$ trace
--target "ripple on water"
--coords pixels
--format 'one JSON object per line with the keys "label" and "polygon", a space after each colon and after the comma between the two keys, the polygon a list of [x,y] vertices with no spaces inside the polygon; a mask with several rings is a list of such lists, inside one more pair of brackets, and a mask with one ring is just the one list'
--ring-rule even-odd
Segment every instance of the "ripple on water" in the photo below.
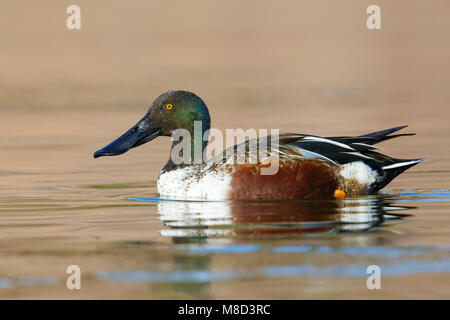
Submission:
{"label": "ripple on water", "polygon": [[387,196],[370,196],[372,197],[350,198],[344,200],[286,201],[213,201],[209,202],[168,200],[157,198],[143,198],[133,197],[127,199],[142,202],[156,203],[158,213],[160,218],[168,228],[161,231],[162,236],[175,237],[202,237],[259,236],[272,236],[319,233],[317,234],[347,232],[365,232],[389,220],[400,219],[409,216],[405,212],[415,207],[397,206],[394,200]]}
{"label": "ripple on water", "polygon": [[[400,246],[378,245],[373,246],[323,245],[308,245],[301,243],[277,246],[275,241],[268,244],[258,243],[258,239],[271,238],[282,239],[297,236],[323,235],[345,233],[367,233],[390,221],[400,221],[408,218],[415,207],[398,205],[399,202],[411,202],[450,201],[450,193],[448,188],[428,191],[407,190],[400,193],[386,192],[381,195],[332,201],[250,201],[234,202],[224,201],[210,202],[178,201],[156,198],[145,198],[133,197],[128,200],[156,203],[159,216],[167,228],[160,232],[164,236],[182,240],[176,242],[174,249],[179,254],[190,256],[194,259],[210,259],[214,256],[220,256],[231,261],[235,260],[233,256],[250,258],[262,254],[270,254],[267,263],[262,263],[251,266],[228,269],[225,263],[220,270],[201,269],[164,271],[146,270],[98,271],[95,276],[97,280],[140,282],[203,282],[220,281],[224,282],[245,279],[298,276],[347,278],[352,277],[367,277],[367,263],[356,263],[361,260],[373,259],[383,265],[383,277],[423,273],[450,273],[450,246],[445,244],[430,246]],[[251,243],[238,244],[234,243],[216,244],[210,241],[198,242],[188,239],[234,239],[251,236]],[[294,263],[276,264],[277,259],[283,262],[284,256],[289,256],[292,261],[309,261],[310,263]],[[328,257],[324,266],[321,257]]]}

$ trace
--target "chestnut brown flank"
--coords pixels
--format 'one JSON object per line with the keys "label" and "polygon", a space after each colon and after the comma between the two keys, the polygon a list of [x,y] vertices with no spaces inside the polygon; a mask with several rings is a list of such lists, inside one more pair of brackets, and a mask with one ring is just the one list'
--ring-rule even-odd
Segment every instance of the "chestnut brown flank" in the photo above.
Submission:
{"label": "chestnut brown flank", "polygon": [[332,197],[338,184],[333,168],[319,160],[301,160],[285,162],[280,161],[280,165],[278,173],[274,175],[260,175],[260,169],[265,165],[257,164],[249,164],[235,165],[235,169],[233,173],[229,198],[234,200],[239,199],[300,199],[309,198]]}

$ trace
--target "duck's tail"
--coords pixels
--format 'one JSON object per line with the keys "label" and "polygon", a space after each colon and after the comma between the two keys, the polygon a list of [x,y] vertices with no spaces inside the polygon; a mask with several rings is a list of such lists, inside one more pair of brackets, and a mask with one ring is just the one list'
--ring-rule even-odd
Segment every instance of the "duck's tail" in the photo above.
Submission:
{"label": "duck's tail", "polygon": [[362,139],[366,138],[366,139],[365,143],[372,144],[376,144],[381,142],[384,141],[398,137],[405,136],[411,136],[416,134],[414,133],[407,133],[403,134],[389,135],[400,130],[409,126],[405,125],[402,125],[404,126],[399,126],[392,128],[384,130],[378,131],[363,135],[357,137]]}
{"label": "duck's tail", "polygon": [[378,179],[375,183],[370,186],[371,192],[375,192],[383,188],[388,184],[396,177],[408,169],[414,166],[419,163],[426,161],[426,159],[397,159],[391,158],[391,164],[382,165],[381,170],[383,178],[382,179]]}
{"label": "duck's tail", "polygon": [[[424,158],[416,159],[397,159],[375,152],[370,153],[380,162],[374,163],[369,161],[367,164],[376,168],[383,178],[381,179],[377,179],[377,182],[370,186],[371,192],[376,192],[384,187],[396,177],[408,169],[419,163],[426,161]],[[358,139],[362,139],[364,144],[372,145],[391,139],[403,136],[411,136],[416,134],[414,133],[397,134],[391,135],[394,133],[408,126],[404,125],[384,130],[378,131],[356,137]]]}
{"label": "duck's tail", "polygon": [[[347,165],[344,169],[344,175],[353,176],[352,170],[362,175],[356,179],[362,184],[371,192],[376,192],[385,186],[397,176],[409,168],[421,162],[425,161],[425,159],[397,159],[375,151],[378,149],[375,144],[397,137],[414,135],[416,133],[392,134],[408,126],[399,126],[393,128],[374,132],[359,136],[322,137],[306,135],[287,135],[282,138],[286,139],[293,139],[295,142],[287,142],[301,152],[304,157],[319,158],[327,160],[343,167]],[[366,180],[362,177],[366,171],[363,169],[369,170],[367,175],[371,178]],[[360,165],[362,162],[363,166],[356,169],[353,164]],[[375,177],[375,181],[371,180]]]}

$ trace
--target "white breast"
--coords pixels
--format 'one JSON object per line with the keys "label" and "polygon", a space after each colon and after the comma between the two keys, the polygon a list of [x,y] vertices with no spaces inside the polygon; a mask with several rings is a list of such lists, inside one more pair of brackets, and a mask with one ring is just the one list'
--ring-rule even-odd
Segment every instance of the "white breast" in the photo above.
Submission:
{"label": "white breast", "polygon": [[205,201],[226,200],[229,193],[231,180],[232,176],[221,171],[207,171],[203,174],[196,174],[197,167],[186,167],[161,173],[158,178],[157,184],[158,192],[162,198],[168,199],[185,200],[200,200]]}

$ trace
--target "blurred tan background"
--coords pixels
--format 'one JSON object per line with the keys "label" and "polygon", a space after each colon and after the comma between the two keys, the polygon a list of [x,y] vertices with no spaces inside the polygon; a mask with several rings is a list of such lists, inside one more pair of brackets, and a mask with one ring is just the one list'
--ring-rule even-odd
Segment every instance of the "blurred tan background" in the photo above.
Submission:
{"label": "blurred tan background", "polygon": [[[0,62],[1,107],[19,107],[73,108],[92,103],[99,106],[122,107],[122,102],[133,107],[141,103],[149,104],[156,95],[168,89],[185,88],[198,92],[217,109],[234,103],[239,96],[263,100],[261,96],[274,97],[274,106],[281,107],[284,95],[299,95],[295,108],[299,111],[312,105],[320,106],[326,110],[328,101],[315,101],[320,97],[331,100],[344,95],[348,103],[363,107],[385,102],[405,105],[426,103],[425,110],[412,110],[425,114],[447,103],[450,94],[448,89],[449,55],[449,1],[375,1],[381,8],[382,30],[367,30],[366,25],[366,7],[374,1],[179,1],[42,1],[36,2],[3,0],[1,4],[0,35],[1,39]],[[66,29],[66,7],[74,3],[81,7],[82,26],[80,31]],[[216,97],[228,100],[215,102]]]}
{"label": "blurred tan background", "polygon": [[[389,142],[387,153],[399,157],[427,157],[431,161],[416,168],[438,169],[448,166],[449,142],[449,91],[450,22],[448,1],[380,1],[382,30],[368,30],[366,9],[373,1],[173,1],[47,1],[31,2],[6,0],[1,2],[0,37],[0,141],[4,151],[13,151],[2,155],[4,170],[53,170],[59,166],[62,172],[90,167],[100,171],[111,163],[125,169],[124,164],[137,165],[152,156],[156,163],[150,174],[155,175],[167,159],[167,140],[161,138],[151,144],[162,155],[151,153],[148,145],[113,160],[92,162],[92,152],[119,135],[144,114],[148,105],[162,92],[172,89],[186,89],[196,92],[208,103],[215,128],[278,128],[285,131],[326,135],[356,135],[407,123],[418,136]],[[81,7],[81,30],[68,30],[66,8],[74,2]],[[133,174],[128,168],[124,175],[133,180]],[[53,157],[55,163],[41,160]]]}
{"label": "blurred tan background", "polygon": [[[368,30],[366,8],[374,1],[132,1],[47,1],[31,2],[6,0],[1,2],[0,37],[0,141],[3,152],[3,169],[54,171],[57,167],[63,172],[93,168],[105,179],[115,179],[101,170],[123,169],[125,178],[136,179],[129,167],[134,165],[136,177],[140,177],[150,154],[156,163],[148,177],[156,175],[168,156],[167,140],[163,138],[118,158],[92,162],[92,153],[131,126],[159,94],[170,89],[186,89],[198,93],[209,106],[214,128],[278,128],[282,131],[327,135],[355,135],[404,124],[410,124],[409,130],[418,133],[418,137],[398,139],[386,145],[387,153],[399,157],[427,157],[431,161],[414,169],[440,169],[448,166],[449,142],[449,120],[450,25],[448,1],[380,1],[382,30]],[[66,8],[75,2],[81,9],[81,30],[68,30]]]}
{"label": "blurred tan background", "polygon": [[[428,157],[429,161],[407,171],[389,185],[394,191],[448,188],[449,146],[450,2],[446,0],[411,0],[235,1],[111,1],[97,0],[47,1],[1,0],[0,5],[0,235],[0,278],[17,279],[25,275],[56,275],[62,280],[57,287],[19,287],[0,291],[0,297],[15,298],[75,297],[63,285],[67,264],[79,263],[89,278],[87,286],[76,297],[196,297],[197,289],[183,291],[183,285],[158,292],[144,283],[130,287],[91,280],[98,270],[145,268],[165,271],[171,268],[193,268],[178,261],[179,253],[172,248],[173,239],[159,235],[165,227],[158,217],[155,206],[137,204],[126,200],[128,196],[155,196],[157,174],[169,156],[168,138],[160,138],[119,157],[92,159],[93,152],[121,134],[142,117],[150,103],[162,92],[172,89],[188,89],[201,96],[209,106],[214,128],[278,128],[282,131],[327,135],[356,135],[404,124],[410,124],[409,131],[419,135],[382,143],[385,153],[402,158]],[[298,279],[261,279],[213,284],[207,297],[238,298],[365,298],[448,297],[448,273],[395,277],[384,284],[381,294],[367,291],[361,279],[337,279],[309,278],[302,282]],[[422,246],[448,244],[448,202],[426,202],[411,219],[383,231],[324,239],[331,244]],[[368,30],[366,9],[371,3],[380,5],[382,30]],[[81,30],[68,30],[66,9],[71,3],[81,6]],[[219,258],[211,269],[243,265],[239,255],[223,263]],[[324,262],[333,265],[337,260],[352,263],[347,257],[333,256]],[[130,252],[127,246],[130,241],[157,246],[140,246]],[[264,261],[268,257],[263,251],[260,258]],[[276,263],[286,263],[275,256]]]}

